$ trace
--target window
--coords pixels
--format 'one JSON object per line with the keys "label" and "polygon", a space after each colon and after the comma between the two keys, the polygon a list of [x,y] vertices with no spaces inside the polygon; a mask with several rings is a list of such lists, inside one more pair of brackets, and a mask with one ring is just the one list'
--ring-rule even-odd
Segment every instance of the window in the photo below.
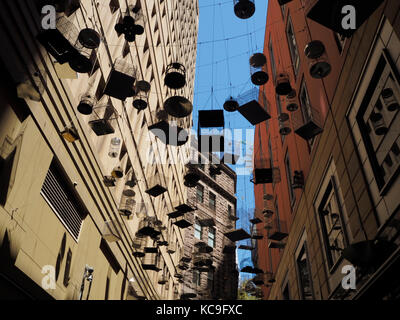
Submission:
{"label": "window", "polygon": [[199,271],[200,270],[194,270],[193,273],[193,284],[197,286],[200,286],[201,284],[201,275]]}
{"label": "window", "polygon": [[272,43],[272,39],[270,36],[269,45],[269,51],[271,66],[273,79],[275,79],[276,73],[276,64],[273,49]]}
{"label": "window", "polygon": [[199,203],[203,203],[204,199],[204,186],[203,186],[199,184],[197,186],[196,192],[196,196],[197,200]]}
{"label": "window", "polygon": [[200,240],[202,239],[202,227],[198,219],[195,220],[194,229],[194,237]]}
{"label": "window", "polygon": [[231,205],[228,205],[228,215],[229,217],[232,216],[232,209]]}
{"label": "window", "polygon": [[311,278],[310,269],[307,252],[306,243],[304,242],[301,247],[296,259],[297,272],[298,272],[300,288],[301,300],[313,300],[312,280]]}
{"label": "window", "polygon": [[66,228],[76,241],[78,240],[83,221],[86,215],[86,210],[80,203],[70,181],[59,166],[57,162],[53,160],[48,171],[40,192],[44,199]]}
{"label": "window", "polygon": [[295,200],[295,195],[294,190],[292,184],[292,171],[289,156],[288,152],[286,152],[285,159],[286,174],[289,192],[291,203],[292,207],[294,205],[296,198]]}
{"label": "window", "polygon": [[327,186],[320,204],[318,208],[318,213],[322,229],[322,232],[327,255],[329,268],[331,268],[341,259],[341,251],[347,247],[347,241],[345,233],[342,212],[339,204],[334,177],[332,176]]}
{"label": "window", "polygon": [[345,45],[346,39],[347,38],[340,34],[339,33],[333,32],[335,41],[339,51],[339,53],[342,53]]}
{"label": "window", "polygon": [[216,209],[216,195],[210,192],[209,195],[209,208],[213,210],[214,212]]}
{"label": "window", "polygon": [[290,300],[289,284],[290,283],[286,283],[282,292],[282,300]]}
{"label": "window", "polygon": [[215,247],[216,239],[216,229],[214,227],[210,227],[208,231],[208,244],[209,246],[214,248]]}
{"label": "window", "polygon": [[[305,81],[303,81],[301,86],[300,93],[300,102],[302,115],[303,119],[303,123],[305,124],[313,120],[313,116],[312,109],[309,97],[308,92]],[[308,141],[309,150],[310,152],[315,139],[313,138],[309,140]]]}
{"label": "window", "polygon": [[[281,101],[279,95],[276,95],[277,112],[279,114],[277,115],[282,114],[282,106]],[[281,134],[281,139],[282,145],[284,144],[285,136],[286,135]]]}
{"label": "window", "polygon": [[288,20],[287,31],[287,36],[291,57],[295,75],[297,76],[298,71],[300,63],[300,60],[297,45],[292,23],[290,18],[290,16]]}

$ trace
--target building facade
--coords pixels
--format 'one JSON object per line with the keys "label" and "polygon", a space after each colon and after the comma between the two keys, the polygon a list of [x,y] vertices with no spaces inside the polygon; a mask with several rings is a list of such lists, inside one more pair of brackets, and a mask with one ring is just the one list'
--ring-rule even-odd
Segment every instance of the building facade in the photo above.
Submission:
{"label": "building facade", "polygon": [[[180,96],[190,103],[193,97],[199,8],[197,1],[122,0],[40,1],[6,1],[0,3],[1,65],[1,144],[0,269],[0,297],[15,299],[179,299],[182,285],[178,281],[176,268],[183,254],[184,232],[167,215],[179,203],[185,203],[188,195],[183,183],[185,172],[183,159],[189,155],[190,144],[169,143],[150,131],[150,127],[161,121],[172,123],[171,116],[159,117],[167,98]],[[170,89],[164,83],[164,78],[177,62],[186,83],[180,90]],[[188,113],[179,124],[181,129],[190,129],[192,116]]]}
{"label": "building facade", "polygon": [[217,300],[232,300],[237,298],[238,274],[236,263],[236,248],[235,243],[228,239],[224,234],[235,229],[236,221],[236,173],[224,163],[219,163],[215,155],[212,162],[197,151],[197,147],[193,146],[194,164],[193,168],[199,179],[196,186],[188,189],[188,202],[194,210],[187,219],[193,224],[187,228],[184,235],[184,255],[188,259],[179,266],[184,280],[182,294],[182,299]]}
{"label": "building facade", "polygon": [[[335,23],[324,16],[324,11],[318,11],[322,1],[290,1],[281,7],[277,2],[269,2],[264,53],[267,58],[272,80],[262,88],[269,99],[272,118],[256,128],[255,143],[255,158],[267,158],[273,167],[279,169],[280,179],[272,183],[255,186],[257,216],[264,221],[266,240],[258,240],[258,253],[254,259],[265,274],[262,288],[265,299],[398,299],[399,283],[393,272],[399,263],[397,219],[399,203],[393,196],[399,192],[397,152],[399,96],[399,4],[394,1],[375,1],[369,9],[357,8],[360,20],[354,32],[340,32]],[[288,78],[295,94],[287,96],[276,96],[276,89],[282,73]],[[355,275],[356,286],[352,289],[342,285],[343,279],[348,272]],[[312,57],[313,50],[322,42],[323,46],[317,57]],[[281,117],[284,112],[290,117]]]}

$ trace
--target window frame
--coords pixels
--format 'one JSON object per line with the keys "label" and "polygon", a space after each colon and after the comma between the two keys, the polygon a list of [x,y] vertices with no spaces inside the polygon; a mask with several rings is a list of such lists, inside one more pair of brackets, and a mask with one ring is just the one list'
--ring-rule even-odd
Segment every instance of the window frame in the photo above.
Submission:
{"label": "window frame", "polygon": [[[208,204],[209,208],[215,212],[216,210],[217,202],[217,198],[216,194],[210,191],[209,192],[209,199]],[[213,199],[213,205],[211,205],[211,199]]]}
{"label": "window frame", "polygon": [[[208,230],[207,239],[207,243],[210,247],[215,248],[216,244],[216,228],[214,227],[209,227]],[[212,244],[211,246],[210,241],[211,239]],[[214,232],[211,232],[212,231]],[[213,237],[210,237],[211,236]]]}
{"label": "window frame", "polygon": [[[300,56],[297,41],[295,36],[294,27],[291,18],[289,14],[287,21],[286,29],[285,31],[288,43],[290,55],[295,77],[297,77],[298,74],[300,69]],[[288,32],[291,31],[290,33]]]}

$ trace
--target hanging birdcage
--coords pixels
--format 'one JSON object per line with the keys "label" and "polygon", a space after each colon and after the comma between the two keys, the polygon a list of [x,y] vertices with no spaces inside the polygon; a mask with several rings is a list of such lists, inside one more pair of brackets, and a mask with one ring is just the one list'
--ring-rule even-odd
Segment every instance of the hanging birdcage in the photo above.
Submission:
{"label": "hanging birdcage", "polygon": [[320,79],[324,78],[330,74],[331,70],[331,66],[328,61],[324,44],[320,40],[315,40],[308,43],[305,48],[304,51],[306,57],[311,60],[309,67],[310,74],[313,78]]}
{"label": "hanging birdcage", "polygon": [[97,103],[97,100],[93,93],[87,92],[83,94],[82,93],[80,100],[80,101],[77,107],[78,112],[84,115],[89,115],[92,113],[93,109]]}
{"label": "hanging birdcage", "polygon": [[101,103],[96,104],[94,108],[89,121],[89,125],[96,134],[98,136],[113,134],[115,131],[114,126],[116,122],[117,118],[116,111],[113,106],[109,100]]}
{"label": "hanging birdcage", "polygon": [[119,154],[121,145],[121,139],[117,137],[115,137],[110,140],[110,145],[108,155],[112,158],[117,158]]}
{"label": "hanging birdcage", "polygon": [[323,131],[323,121],[321,113],[314,107],[309,104],[303,106],[298,110],[292,113],[292,122],[295,133],[304,139],[309,140],[319,134]]}
{"label": "hanging birdcage", "polygon": [[143,257],[145,256],[145,252],[144,248],[145,248],[147,242],[147,238],[144,236],[137,233],[133,241],[132,247],[136,250],[133,251],[133,256],[138,257]]}
{"label": "hanging birdcage", "polygon": [[192,103],[186,98],[182,96],[176,95],[168,98],[164,103],[164,110],[170,115],[177,118],[183,118],[188,116],[192,113],[193,107]]}
{"label": "hanging birdcage", "polygon": [[159,266],[160,266],[160,257],[157,249],[157,252],[146,252],[144,257],[142,259],[142,268],[145,270],[149,270],[158,272],[161,270]]}
{"label": "hanging birdcage", "polygon": [[237,17],[241,19],[247,19],[251,17],[255,12],[255,5],[254,0],[233,0],[234,6],[234,12]]}
{"label": "hanging birdcage", "polygon": [[286,4],[291,2],[293,0],[278,0],[279,5],[282,6]]}
{"label": "hanging birdcage", "polygon": [[275,278],[274,274],[272,272],[268,271],[266,272],[265,272],[264,276],[266,283],[270,283],[271,284],[275,282],[276,281]]}
{"label": "hanging birdcage", "polygon": [[184,87],[186,83],[186,70],[184,66],[180,63],[176,62],[172,62],[174,63],[169,64],[166,69],[166,74],[164,80],[165,85],[170,88],[173,89],[180,89]]}
{"label": "hanging birdcage", "polygon": [[286,113],[282,113],[278,115],[279,127],[279,133],[284,136],[285,135],[287,135],[291,133],[291,129],[289,125],[289,115]]}
{"label": "hanging birdcage", "polygon": [[238,110],[252,125],[258,124],[271,118],[270,113],[270,107],[269,103],[266,98],[264,91],[261,91],[257,88],[253,88],[238,97],[238,101],[240,106]]}
{"label": "hanging birdcage", "polygon": [[221,175],[222,173],[222,168],[221,164],[210,164],[209,168],[209,172],[210,176],[212,176]]}
{"label": "hanging birdcage", "polygon": [[139,6],[133,7],[135,6],[130,6],[120,19],[118,23],[115,25],[115,29],[118,34],[124,34],[126,42],[132,42],[136,40],[136,35],[140,35],[144,33],[145,21],[145,17],[141,11]]}
{"label": "hanging birdcage", "polygon": [[182,229],[187,228],[193,225],[193,214],[191,213],[186,213],[177,217],[173,223],[174,224],[180,228]]}
{"label": "hanging birdcage", "polygon": [[63,16],[59,16],[56,20],[56,29],[47,29],[39,33],[37,37],[38,41],[46,48],[47,52],[53,56],[59,64],[63,64],[70,61],[70,59],[78,54],[77,49],[73,47],[78,38],[79,33],[77,28],[67,17]]}
{"label": "hanging birdcage", "polygon": [[111,173],[111,176],[117,179],[118,179],[122,178],[124,174],[123,171],[123,170],[121,166],[117,166],[115,167],[114,167]]}
{"label": "hanging birdcage", "polygon": [[186,128],[188,126],[188,122],[186,119],[174,118],[168,114],[165,110],[159,110],[150,113],[150,117],[147,121],[148,125],[148,130],[161,140],[165,144],[173,146],[181,146],[185,144],[189,139],[189,134]]}
{"label": "hanging birdcage", "polygon": [[232,112],[236,111],[239,107],[239,105],[238,101],[231,96],[224,102],[223,106],[224,110],[228,112]]}
{"label": "hanging birdcage", "polygon": [[80,31],[78,36],[78,40],[83,47],[90,49],[95,49],[99,47],[101,40],[99,33],[93,29],[89,28],[85,28]]}
{"label": "hanging birdcage", "polygon": [[133,98],[133,102],[132,103],[133,107],[140,111],[146,109],[148,106],[148,98],[151,87],[150,83],[144,80],[141,80],[136,82],[135,89],[135,94]]}
{"label": "hanging birdcage", "polygon": [[271,226],[270,230],[268,234],[268,239],[273,240],[280,241],[284,239],[288,236],[288,232],[286,222],[277,218],[269,222],[270,226]]}
{"label": "hanging birdcage", "polygon": [[255,228],[252,230],[251,237],[253,239],[258,240],[263,239],[264,236],[263,235],[261,231]]}
{"label": "hanging birdcage", "polygon": [[281,181],[281,178],[280,171],[279,167],[273,167],[273,165],[269,159],[263,158],[256,158],[254,160],[253,177],[250,181],[256,184],[277,183]]}
{"label": "hanging birdcage", "polygon": [[213,261],[212,259],[212,255],[208,253],[202,253],[196,252],[194,253],[193,254],[193,265],[196,267],[202,267],[211,266]]}
{"label": "hanging birdcage", "polygon": [[108,95],[117,99],[124,101],[127,97],[131,97],[134,93],[134,85],[136,78],[137,71],[135,67],[126,59],[121,58],[117,58],[114,63],[113,67],[112,67],[104,90],[104,94]]}
{"label": "hanging birdcage", "polygon": [[263,274],[257,274],[252,280],[252,281],[256,286],[263,285],[265,280],[265,275]]}
{"label": "hanging birdcage", "polygon": [[[148,179],[148,186],[146,190],[144,191],[153,197],[157,197],[163,193],[167,191],[167,187],[165,183],[161,178],[160,174],[157,173],[153,175]],[[167,183],[169,181],[168,176],[164,173],[164,178]]]}
{"label": "hanging birdcage", "polygon": [[250,66],[251,80],[253,84],[258,86],[266,84],[268,82],[269,78],[267,71],[267,60],[264,54],[262,53],[254,53],[250,58],[249,63],[250,61]]}
{"label": "hanging birdcage", "polygon": [[72,125],[65,127],[63,131],[61,132],[61,136],[66,140],[71,143],[79,139],[79,137],[78,133],[76,129],[73,125]]}
{"label": "hanging birdcage", "polygon": [[95,65],[97,61],[97,57],[96,50],[87,48],[81,45],[78,39],[74,46],[77,51],[73,54],[69,60],[69,65],[71,69],[78,73],[86,73],[93,72],[95,68]]}
{"label": "hanging birdcage", "polygon": [[112,176],[105,176],[103,177],[103,181],[105,185],[105,186],[110,187],[115,187],[116,179]]}
{"label": "hanging birdcage", "polygon": [[160,221],[155,217],[150,217],[146,216],[140,220],[137,233],[140,235],[144,236],[148,236],[154,238],[161,234],[161,231],[159,227],[160,225]]}
{"label": "hanging birdcage", "polygon": [[136,201],[132,197],[128,197],[124,195],[122,195],[121,202],[119,208],[119,212],[123,215],[127,217],[130,217],[133,213],[135,209]]}
{"label": "hanging birdcage", "polygon": [[287,111],[292,112],[298,111],[299,107],[297,100],[297,95],[295,90],[293,89],[286,97],[286,107]]}
{"label": "hanging birdcage", "polygon": [[172,243],[172,242],[168,244],[167,251],[170,254],[172,254],[176,252],[176,243]]}
{"label": "hanging birdcage", "polygon": [[160,274],[158,278],[158,284],[162,285],[166,285],[168,282],[168,277],[164,274]]}
{"label": "hanging birdcage", "polygon": [[276,78],[276,82],[275,89],[277,94],[280,95],[286,96],[291,93],[292,89],[293,90],[290,83],[290,79],[288,74],[284,73],[280,73]]}
{"label": "hanging birdcage", "polygon": [[224,119],[223,110],[199,110],[198,117],[198,149],[199,153],[224,152],[225,143],[224,136]]}

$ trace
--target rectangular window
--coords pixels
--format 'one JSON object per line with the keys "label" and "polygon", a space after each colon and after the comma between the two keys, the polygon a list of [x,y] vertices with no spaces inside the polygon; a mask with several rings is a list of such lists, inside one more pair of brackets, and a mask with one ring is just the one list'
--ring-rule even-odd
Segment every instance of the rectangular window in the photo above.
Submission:
{"label": "rectangular window", "polygon": [[297,75],[300,63],[299,53],[293,27],[290,16],[288,19],[288,23],[286,33],[287,31],[287,37],[290,51],[294,72],[297,77]]}
{"label": "rectangular window", "polygon": [[202,239],[202,227],[198,219],[195,220],[194,229],[194,237],[200,240]]}
{"label": "rectangular window", "polygon": [[[303,81],[301,86],[300,93],[300,103],[303,120],[304,125],[305,124],[313,120],[312,108],[311,105],[308,92],[305,81]],[[313,138],[309,140],[308,141],[309,153],[310,151],[315,139]]]}
{"label": "rectangular window", "polygon": [[209,208],[213,210],[214,212],[216,209],[216,195],[210,192],[209,195]]}
{"label": "rectangular window", "polygon": [[286,174],[288,186],[289,193],[290,197],[291,205],[293,206],[296,200],[294,190],[292,184],[292,175],[293,173],[291,167],[288,151],[287,153],[286,151],[285,160]]}
{"label": "rectangular window", "polygon": [[313,295],[312,282],[308,257],[306,243],[304,242],[298,255],[296,259],[296,264],[299,277],[300,291],[302,300],[312,300],[314,299]]}
{"label": "rectangular window", "polygon": [[201,275],[199,271],[200,270],[194,270],[193,273],[193,284],[197,285],[195,286],[200,286],[201,284]]}
{"label": "rectangular window", "polygon": [[211,271],[208,271],[207,278],[207,285],[208,289],[212,289],[213,287],[214,278],[214,274],[213,271],[209,270]]}
{"label": "rectangular window", "polygon": [[[282,109],[282,105],[281,102],[280,97],[279,95],[276,95],[276,99],[277,109],[278,115],[282,114],[283,113]],[[285,136],[286,135],[281,134],[281,139],[282,145],[284,144]]]}
{"label": "rectangular window", "polygon": [[208,244],[209,246],[214,248],[215,247],[216,239],[216,229],[214,227],[210,227],[208,231]]}
{"label": "rectangular window", "polygon": [[340,34],[339,33],[333,32],[335,41],[339,51],[339,53],[342,53],[345,45],[346,39],[347,38]]}
{"label": "rectangular window", "polygon": [[81,228],[86,214],[85,215],[86,210],[82,207],[72,186],[72,184],[59,166],[55,160],[53,160],[48,171],[40,192],[42,196],[59,219],[75,240],[78,240]]}
{"label": "rectangular window", "polygon": [[203,186],[199,184],[198,183],[196,190],[196,196],[197,200],[199,203],[203,203],[204,199],[204,186]]}
{"label": "rectangular window", "polygon": [[321,224],[324,241],[328,259],[329,268],[332,268],[341,258],[341,251],[347,247],[347,241],[344,226],[342,211],[340,207],[334,179],[333,175],[326,189],[318,209],[319,217]]}

